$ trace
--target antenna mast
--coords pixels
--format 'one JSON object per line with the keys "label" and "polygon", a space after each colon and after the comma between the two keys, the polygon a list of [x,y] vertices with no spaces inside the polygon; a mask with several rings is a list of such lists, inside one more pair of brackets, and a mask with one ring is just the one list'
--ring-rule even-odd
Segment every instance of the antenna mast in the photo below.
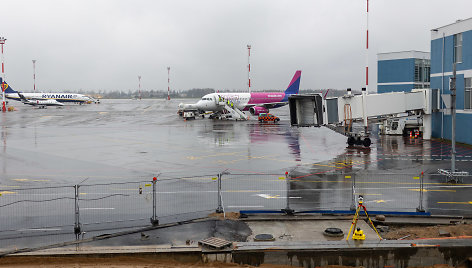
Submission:
{"label": "antenna mast", "polygon": [[250,53],[251,45],[247,45],[248,51],[248,92],[251,93],[251,86],[250,71],[251,67],[250,69]]}
{"label": "antenna mast", "polygon": [[168,93],[167,100],[170,100],[170,67],[167,67],[168,73]]}

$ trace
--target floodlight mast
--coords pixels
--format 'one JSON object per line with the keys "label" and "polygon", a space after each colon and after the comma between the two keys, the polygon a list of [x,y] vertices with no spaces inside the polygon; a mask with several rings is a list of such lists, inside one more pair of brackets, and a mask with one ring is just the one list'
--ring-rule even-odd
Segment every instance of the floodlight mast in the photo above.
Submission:
{"label": "floodlight mast", "polygon": [[367,109],[366,98],[366,94],[368,94],[368,71],[369,55],[368,51],[369,45],[369,0],[366,0],[366,21],[367,19],[366,26],[366,64],[365,73],[366,71],[365,78],[366,78],[365,85],[365,89],[366,90],[362,89],[363,101],[363,116],[364,130],[367,135],[368,131],[368,125],[366,107]]}
{"label": "floodlight mast", "polygon": [[1,84],[2,90],[2,111],[5,112],[6,112],[5,92],[6,86],[5,82],[4,63],[4,45],[6,40],[4,37],[0,37],[1,50],[2,72],[2,86]]}
{"label": "floodlight mast", "polygon": [[35,87],[36,89],[35,84],[35,64],[37,60],[32,60],[33,66],[33,92],[35,92]]}
{"label": "floodlight mast", "polygon": [[138,75],[138,92],[139,100],[141,100],[141,77],[142,76]]}
{"label": "floodlight mast", "polygon": [[167,100],[170,100],[170,67],[167,67],[168,73],[168,93]]}
{"label": "floodlight mast", "polygon": [[251,87],[250,70],[251,70],[250,65],[250,55],[251,45],[247,45],[248,53],[248,92],[251,93]]}
{"label": "floodlight mast", "polygon": [[366,0],[366,16],[367,20],[366,25],[366,69],[365,67],[366,73],[366,80],[365,85],[367,93],[369,89],[368,86],[368,73],[369,55],[368,51],[369,47],[369,0]]}

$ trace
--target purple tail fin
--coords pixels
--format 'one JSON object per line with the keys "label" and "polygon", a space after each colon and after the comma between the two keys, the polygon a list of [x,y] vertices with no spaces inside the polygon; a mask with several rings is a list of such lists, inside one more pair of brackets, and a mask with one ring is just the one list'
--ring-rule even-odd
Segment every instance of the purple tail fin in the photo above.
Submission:
{"label": "purple tail fin", "polygon": [[300,81],[301,75],[301,70],[297,70],[285,92],[286,95],[297,94],[298,94],[299,90]]}

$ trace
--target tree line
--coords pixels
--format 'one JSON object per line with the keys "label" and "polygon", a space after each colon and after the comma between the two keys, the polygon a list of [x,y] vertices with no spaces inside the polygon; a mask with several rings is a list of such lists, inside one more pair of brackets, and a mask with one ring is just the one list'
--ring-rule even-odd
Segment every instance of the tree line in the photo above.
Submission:
{"label": "tree line", "polygon": [[[127,90],[129,91],[115,90],[108,91],[102,90],[80,90],[76,93],[84,94],[101,98],[110,99],[128,99],[139,98],[139,94],[138,90]],[[212,88],[196,88],[192,89],[180,91],[170,90],[170,98],[200,98],[207,94],[214,93],[217,91]],[[331,89],[329,91],[326,89],[303,89],[298,93],[303,94],[318,93],[324,96],[328,91],[327,97],[338,97],[343,95],[347,92],[345,90]],[[159,99],[163,99],[167,98],[167,91],[149,90],[141,90],[141,98]],[[227,90],[225,91],[219,91],[222,92],[242,92],[239,90]],[[257,92],[271,92],[278,91],[280,90],[263,90]],[[353,94],[357,94],[361,92],[354,92],[353,90]]]}

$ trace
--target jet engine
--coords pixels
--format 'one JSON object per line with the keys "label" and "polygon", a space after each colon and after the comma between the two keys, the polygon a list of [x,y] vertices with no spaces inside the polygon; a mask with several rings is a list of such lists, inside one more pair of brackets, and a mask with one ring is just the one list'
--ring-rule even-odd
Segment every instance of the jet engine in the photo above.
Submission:
{"label": "jet engine", "polygon": [[254,107],[250,107],[249,110],[252,115],[259,115],[261,113],[268,113],[269,111],[269,110],[263,107],[259,106],[252,106]]}

